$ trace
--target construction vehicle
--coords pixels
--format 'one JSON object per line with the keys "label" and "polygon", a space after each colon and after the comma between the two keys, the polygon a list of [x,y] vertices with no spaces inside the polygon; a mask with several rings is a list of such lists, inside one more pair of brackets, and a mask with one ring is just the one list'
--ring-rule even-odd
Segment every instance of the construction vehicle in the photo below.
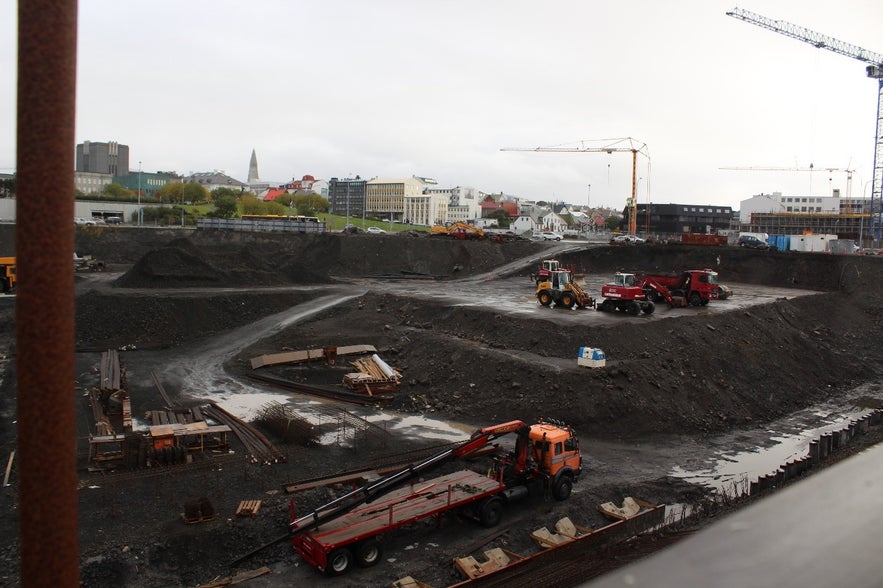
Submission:
{"label": "construction vehicle", "polygon": [[95,259],[90,255],[80,256],[76,253],[74,253],[73,263],[75,272],[88,271],[102,271],[106,268],[104,262]]}
{"label": "construction vehicle", "polygon": [[484,239],[485,235],[484,231],[477,227],[461,222],[455,222],[447,226],[439,225],[432,226],[430,229],[430,236],[447,236],[459,239]]}
{"label": "construction vehicle", "polygon": [[[451,512],[461,513],[490,528],[502,521],[504,506],[541,489],[557,500],[567,500],[582,469],[582,460],[578,440],[573,430],[562,423],[541,421],[530,426],[519,420],[479,429],[468,440],[360,487],[300,517],[295,516],[293,502],[289,535],[295,551],[309,563],[330,576],[342,575],[356,564],[361,567],[375,566],[382,558],[381,535],[417,521]],[[467,456],[488,445],[491,441],[509,433],[516,434],[515,450],[496,460],[487,475],[466,469],[429,480],[419,479],[422,475],[444,463]]]}
{"label": "construction vehicle", "polygon": [[537,301],[544,306],[549,306],[554,303],[555,307],[571,309],[575,306],[581,308],[592,308],[595,304],[594,300],[573,278],[573,273],[568,269],[549,270],[549,276],[543,281],[538,280],[536,290]]}
{"label": "construction vehicle", "polygon": [[15,291],[16,281],[16,257],[0,257],[0,291],[4,294],[12,293]]}
{"label": "construction vehicle", "polygon": [[549,280],[553,271],[561,269],[561,265],[559,261],[555,259],[547,259],[541,261],[540,268],[533,274],[531,274],[531,280],[537,283]]}
{"label": "construction vehicle", "polygon": [[673,307],[694,306],[705,306],[711,300],[728,298],[731,293],[730,289],[718,283],[718,273],[710,269],[695,269],[685,271],[679,274],[645,274],[641,277],[643,282],[642,286],[649,300],[656,302],[664,300]]}
{"label": "construction vehicle", "polygon": [[653,301],[649,300],[645,291],[643,281],[634,274],[618,272],[614,275],[613,281],[602,286],[601,295],[604,300],[597,306],[597,310],[605,312],[621,311],[634,316],[641,313],[652,314],[655,309]]}

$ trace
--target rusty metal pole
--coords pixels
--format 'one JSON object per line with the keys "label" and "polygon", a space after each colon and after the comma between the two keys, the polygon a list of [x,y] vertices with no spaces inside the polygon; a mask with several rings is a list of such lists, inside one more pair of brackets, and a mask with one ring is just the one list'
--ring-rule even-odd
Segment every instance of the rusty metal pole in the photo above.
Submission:
{"label": "rusty metal pole", "polygon": [[78,561],[76,443],[74,376],[74,283],[72,263],[74,248],[74,179],[77,0],[19,0],[18,9],[17,175],[16,248],[17,265],[16,352],[21,559],[22,587],[78,587]]}

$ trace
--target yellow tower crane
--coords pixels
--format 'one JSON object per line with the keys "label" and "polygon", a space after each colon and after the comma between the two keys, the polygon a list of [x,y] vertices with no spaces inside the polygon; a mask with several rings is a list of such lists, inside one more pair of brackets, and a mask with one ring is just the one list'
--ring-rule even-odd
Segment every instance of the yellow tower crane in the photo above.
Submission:
{"label": "yellow tower crane", "polygon": [[[881,188],[883,188],[883,55],[868,50],[784,21],[771,19],[736,7],[725,14],[744,21],[810,44],[818,48],[826,49],[839,54],[859,60],[867,64],[866,69],[867,76],[878,80],[878,98],[874,161],[873,185],[870,206],[871,221],[876,240],[880,240],[881,222],[883,218],[883,206],[881,206]],[[874,222],[876,200],[878,219]]]}
{"label": "yellow tower crane", "polygon": [[589,140],[580,141],[576,144],[545,147],[525,148],[502,148],[501,151],[555,152],[560,153],[574,152],[591,153],[604,153],[611,154],[615,152],[630,152],[632,156],[632,181],[631,196],[626,203],[629,211],[629,235],[636,235],[637,199],[637,157],[639,153],[650,159],[647,145],[630,137],[625,138],[593,140],[592,143],[602,143],[602,146],[588,146]]}

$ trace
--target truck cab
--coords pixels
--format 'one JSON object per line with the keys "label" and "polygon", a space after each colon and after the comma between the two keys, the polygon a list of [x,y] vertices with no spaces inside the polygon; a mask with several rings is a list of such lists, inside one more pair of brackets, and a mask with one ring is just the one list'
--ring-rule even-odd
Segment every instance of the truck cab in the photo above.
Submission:
{"label": "truck cab", "polygon": [[531,426],[529,435],[532,449],[532,456],[542,472],[554,477],[563,471],[570,470],[576,477],[581,471],[582,460],[578,440],[569,428],[565,428],[547,423],[539,423]]}

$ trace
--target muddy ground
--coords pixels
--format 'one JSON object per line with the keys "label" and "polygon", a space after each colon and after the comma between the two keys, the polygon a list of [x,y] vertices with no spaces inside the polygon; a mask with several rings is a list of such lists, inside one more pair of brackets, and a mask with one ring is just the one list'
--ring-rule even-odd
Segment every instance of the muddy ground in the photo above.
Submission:
{"label": "muddy ground", "polygon": [[[385,409],[445,420],[476,428],[514,419],[557,418],[571,423],[580,434],[588,465],[571,498],[562,504],[539,496],[506,514],[506,533],[481,549],[501,545],[516,553],[534,550],[526,533],[566,515],[588,527],[606,524],[596,505],[632,495],[654,503],[696,503],[707,490],[668,476],[669,464],[694,460],[705,439],[726,432],[751,431],[806,406],[834,400],[861,385],[880,381],[883,261],[873,258],[757,252],[733,248],[666,246],[618,247],[578,245],[567,250],[540,243],[464,242],[410,235],[315,235],[289,236],[90,227],[78,232],[77,251],[107,261],[108,273],[78,278],[77,315],[78,379],[75,390],[80,417],[80,542],[82,579],[85,586],[195,586],[232,572],[231,560],[285,533],[290,497],[281,490],[289,482],[363,467],[385,456],[439,442],[380,433],[353,443],[305,447],[285,443],[267,430],[287,457],[286,464],[252,465],[234,444],[234,453],[204,457],[193,464],[103,475],[88,471],[85,458],[90,425],[82,391],[96,384],[95,369],[102,349],[120,349],[136,417],[163,405],[150,376],[157,372],[176,402],[192,405],[248,375],[248,358],[284,350],[369,343],[404,376],[404,382]],[[726,314],[686,308],[675,317],[649,321],[635,316],[601,324],[590,309],[577,321],[560,321],[553,309],[537,318],[481,304],[482,291],[522,288],[530,305],[533,262],[550,253],[585,274],[715,267],[724,282],[816,290],[815,295],[779,299]],[[452,520],[441,531],[422,523],[386,538],[388,562],[329,581],[306,567],[283,541],[242,562],[238,570],[269,566],[273,573],[247,584],[261,587],[320,581],[331,586],[384,586],[409,573],[436,587],[460,581],[450,562],[489,533],[468,521]],[[11,301],[0,301],[0,335],[10,351],[0,397],[0,456],[15,448],[14,319]],[[0,552],[0,584],[17,584],[17,499],[14,482],[5,492],[0,527],[7,538]],[[337,298],[344,301],[251,340],[246,334],[267,317]],[[341,369],[313,366],[271,368],[276,375],[307,382],[339,379]],[[204,524],[184,525],[179,517],[186,501],[207,497],[221,516]],[[606,368],[591,371],[574,367],[576,350],[590,342],[603,348],[611,360]],[[201,390],[187,376],[210,357],[224,368]],[[462,283],[460,302],[429,296],[434,284]],[[236,505],[245,499],[263,499],[264,505],[256,518],[235,518]],[[295,495],[299,510],[322,503],[330,490]],[[389,275],[408,279],[409,288],[389,290]],[[876,403],[880,388],[861,402]]]}

